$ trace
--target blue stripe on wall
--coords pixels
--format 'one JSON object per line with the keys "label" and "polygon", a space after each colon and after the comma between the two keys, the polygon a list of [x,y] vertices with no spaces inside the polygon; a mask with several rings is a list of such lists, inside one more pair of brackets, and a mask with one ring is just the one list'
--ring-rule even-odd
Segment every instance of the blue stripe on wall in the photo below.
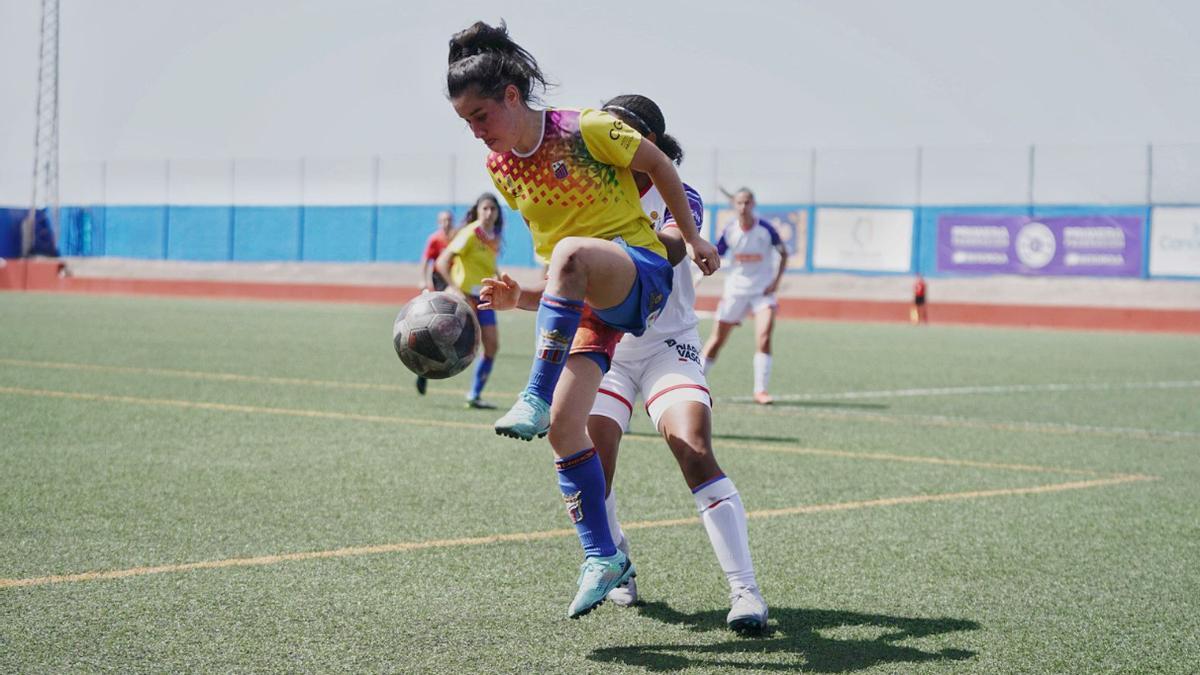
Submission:
{"label": "blue stripe on wall", "polygon": [[303,260],[326,262],[355,262],[372,260],[372,229],[374,214],[374,206],[330,206],[304,208]]}
{"label": "blue stripe on wall", "polygon": [[237,208],[234,213],[234,234],[233,259],[237,261],[293,261],[300,257],[300,239],[301,211],[300,207],[247,206]]}
{"label": "blue stripe on wall", "polygon": [[230,210],[226,207],[192,206],[171,206],[169,213],[170,232],[168,237],[167,258],[175,260],[204,261],[228,261],[231,244],[229,223]]}
{"label": "blue stripe on wall", "polygon": [[106,209],[106,256],[152,259],[162,259],[166,240],[166,210],[161,206],[110,206]]}

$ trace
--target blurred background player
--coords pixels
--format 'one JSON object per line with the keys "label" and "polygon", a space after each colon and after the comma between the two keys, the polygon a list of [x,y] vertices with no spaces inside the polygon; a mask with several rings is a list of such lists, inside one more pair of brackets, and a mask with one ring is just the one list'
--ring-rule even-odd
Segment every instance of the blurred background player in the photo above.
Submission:
{"label": "blurred background player", "polygon": [[926,284],[922,275],[917,274],[914,282],[913,291],[913,306],[910,312],[910,320],[913,325],[924,324],[927,322],[926,308]]}
{"label": "blurred background player", "polygon": [[467,407],[481,409],[493,409],[497,406],[481,400],[482,391],[490,374],[499,345],[498,330],[494,309],[479,309],[479,295],[483,278],[498,276],[497,262],[502,240],[503,218],[497,197],[490,193],[483,193],[465,214],[464,223],[435,261],[435,272],[449,280],[452,286],[461,292],[475,310],[481,329],[483,356],[476,361],[472,387],[467,396]]}
{"label": "blurred background player", "polygon": [[785,245],[775,229],[767,221],[756,216],[754,193],[748,188],[743,187],[734,193],[732,201],[737,219],[724,228],[717,243],[717,249],[728,261],[723,296],[716,311],[716,324],[703,350],[703,367],[706,374],[713,365],[732,330],[749,314],[754,314],[756,349],[753,359],[754,385],[754,400],[760,404],[771,404],[773,400],[768,392],[772,361],[772,337],[777,305],[775,295],[786,269],[788,254]]}
{"label": "blurred background player", "polygon": [[[602,465],[586,432],[587,417],[616,342],[625,331],[640,335],[665,304],[673,279],[664,248],[642,210],[631,170],[649,173],[668,204],[676,208],[688,252],[706,274],[721,264],[715,248],[700,237],[691,218],[682,184],[671,161],[659,149],[610,114],[594,110],[532,109],[532,90],[547,83],[534,57],[510,39],[505,26],[493,27],[479,21],[451,38],[446,87],[455,111],[492,152],[486,166],[499,193],[528,223],[537,259],[550,265],[536,315],[537,346],[528,384],[510,411],[494,424],[497,433],[527,440],[547,434],[554,452],[560,489],[584,551],[577,592],[566,613],[572,618],[584,615],[603,602],[609,591],[635,574],[631,560],[613,544],[604,505],[606,487]],[[507,276],[484,281],[481,308],[509,309],[518,306],[522,293],[518,284]],[[579,336],[585,352],[569,355]]]}
{"label": "blurred background player", "polygon": [[[453,214],[446,209],[437,214],[437,228],[427,239],[421,259],[421,283],[419,287],[421,291],[443,291],[447,286],[446,279],[435,269],[435,261],[449,243],[453,230]],[[425,395],[427,387],[427,379],[417,375],[416,386],[419,394]]]}
{"label": "blurred background player", "polygon": [[[605,501],[610,530],[617,547],[629,555],[629,542],[618,522],[613,484],[620,441],[630,422],[635,401],[642,396],[651,421],[667,442],[689,487],[714,551],[730,586],[731,609],[726,622],[733,630],[751,632],[765,629],[768,609],[759,589],[749,550],[745,512],[738,490],[717,464],[712,446],[711,423],[711,397],[701,365],[691,262],[675,261],[673,290],[661,314],[642,336],[625,335],[616,347],[609,372],[603,378],[588,420],[588,433],[599,452],[609,491]],[[678,142],[665,132],[665,118],[653,100],[641,95],[622,95],[609,100],[602,108],[640,132],[646,140],[656,144],[676,164],[682,163],[683,151]],[[644,211],[650,216],[661,239],[674,241],[668,250],[682,250],[682,238],[676,219],[646,174],[634,173]],[[638,598],[635,578],[609,592],[608,598],[621,607],[634,604]],[[684,184],[693,221],[700,227],[705,210],[699,193]]]}

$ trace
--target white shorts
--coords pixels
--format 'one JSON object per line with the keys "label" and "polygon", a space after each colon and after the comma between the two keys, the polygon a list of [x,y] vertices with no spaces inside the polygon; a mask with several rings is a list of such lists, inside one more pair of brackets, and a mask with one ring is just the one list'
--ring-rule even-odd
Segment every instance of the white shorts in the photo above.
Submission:
{"label": "white shorts", "polygon": [[699,360],[701,342],[697,331],[693,329],[685,333],[662,341],[662,348],[638,358],[626,360],[614,359],[601,383],[590,414],[609,418],[617,422],[626,433],[629,429],[634,403],[640,395],[644,398],[646,411],[657,431],[661,416],[678,402],[694,401],[712,407],[711,395]]}
{"label": "white shorts", "polygon": [[741,323],[747,315],[756,314],[764,309],[777,307],[778,304],[774,294],[767,295],[759,294],[746,294],[744,295],[724,295],[718,305],[716,312],[716,321],[737,325]]}

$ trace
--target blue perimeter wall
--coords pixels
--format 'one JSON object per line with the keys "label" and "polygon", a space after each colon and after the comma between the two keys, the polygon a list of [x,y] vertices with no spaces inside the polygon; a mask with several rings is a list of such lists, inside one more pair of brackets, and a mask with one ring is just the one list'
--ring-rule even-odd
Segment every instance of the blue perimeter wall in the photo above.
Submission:
{"label": "blue perimeter wall", "polygon": [[[197,261],[418,262],[439,211],[447,209],[442,205],[313,206],[168,206],[62,207],[58,245],[63,256],[100,256]],[[1143,219],[1143,257],[1149,256],[1151,206],[1143,204],[1116,206],[1084,205],[1019,205],[887,207],[875,205],[868,208],[910,208],[915,213],[912,270],[932,277],[957,275],[937,272],[937,226],[940,216],[957,214],[1026,215],[1034,218],[1067,215],[1126,215]],[[519,214],[503,206],[505,226],[500,266],[537,267],[527,229]],[[27,210],[0,207],[0,257],[17,257],[20,246],[19,225]],[[812,243],[816,210],[823,206],[846,207],[842,204],[816,205],[810,204],[762,205],[764,211],[807,211],[807,258],[799,271],[813,272]],[[452,209],[460,218],[468,205],[458,205]],[[1143,259],[1142,277],[1148,277],[1148,259]],[[705,217],[711,222],[715,210],[709,209]]]}

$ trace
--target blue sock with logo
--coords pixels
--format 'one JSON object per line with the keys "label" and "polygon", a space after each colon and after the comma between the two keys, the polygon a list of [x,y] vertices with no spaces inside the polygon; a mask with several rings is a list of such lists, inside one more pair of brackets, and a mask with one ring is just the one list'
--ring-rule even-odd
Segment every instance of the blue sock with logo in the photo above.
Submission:
{"label": "blue sock with logo", "polygon": [[547,403],[552,402],[554,390],[565,364],[573,340],[581,320],[584,303],[543,293],[536,316],[536,349],[527,389]]}
{"label": "blue sock with logo", "polygon": [[494,359],[483,355],[477,363],[474,373],[474,378],[472,388],[469,397],[472,400],[480,398],[483,389],[486,383],[492,369]]}
{"label": "blue sock with logo", "polygon": [[605,503],[606,483],[600,459],[593,447],[565,458],[558,458],[555,463],[558,475],[558,480],[568,514],[575,526],[586,557],[607,557],[615,554],[616,548],[610,531]]}

